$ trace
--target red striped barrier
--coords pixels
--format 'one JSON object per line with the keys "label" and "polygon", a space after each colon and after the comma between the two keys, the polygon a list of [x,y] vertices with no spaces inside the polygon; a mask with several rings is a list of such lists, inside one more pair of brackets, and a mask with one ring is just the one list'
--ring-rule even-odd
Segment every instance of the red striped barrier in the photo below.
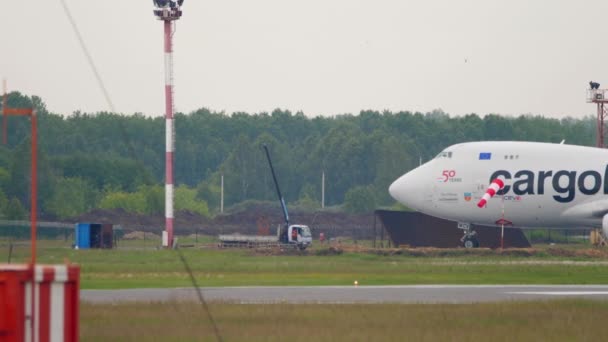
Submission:
{"label": "red striped barrier", "polygon": [[79,267],[74,265],[37,265],[33,268],[28,265],[0,265],[0,341],[67,342],[78,341],[79,307]]}
{"label": "red striped barrier", "polygon": [[488,200],[495,195],[498,191],[504,187],[504,181],[499,178],[495,178],[491,183],[487,190],[480,200],[477,205],[480,208],[484,207],[487,203]]}

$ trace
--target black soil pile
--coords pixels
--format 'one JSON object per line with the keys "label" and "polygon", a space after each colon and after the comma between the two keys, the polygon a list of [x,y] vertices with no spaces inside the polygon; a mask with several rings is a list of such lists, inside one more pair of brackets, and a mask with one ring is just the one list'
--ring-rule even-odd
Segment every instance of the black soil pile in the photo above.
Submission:
{"label": "black soil pile", "polygon": [[[188,211],[179,211],[175,213],[175,231],[177,235],[186,235],[196,233],[210,235],[238,233],[247,234],[274,235],[279,224],[283,223],[283,215],[281,209],[270,205],[257,204],[240,207],[232,212],[226,213],[210,218]],[[314,238],[318,238],[319,233],[323,232],[326,238],[338,236],[354,236],[360,239],[373,237],[373,214],[362,215],[325,211],[310,211],[292,210],[290,214],[290,223],[308,225],[312,229]],[[163,215],[148,215],[129,213],[121,209],[107,210],[97,209],[69,220],[71,222],[109,223],[121,226],[125,232],[139,231],[159,233],[164,229],[165,219]]]}

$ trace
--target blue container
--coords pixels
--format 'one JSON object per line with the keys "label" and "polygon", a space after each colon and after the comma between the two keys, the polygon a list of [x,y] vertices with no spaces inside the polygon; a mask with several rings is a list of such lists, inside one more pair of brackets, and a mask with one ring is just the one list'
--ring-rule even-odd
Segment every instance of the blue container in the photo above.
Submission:
{"label": "blue container", "polygon": [[79,249],[88,249],[92,246],[90,245],[91,239],[91,224],[87,223],[77,223],[75,229],[75,247]]}

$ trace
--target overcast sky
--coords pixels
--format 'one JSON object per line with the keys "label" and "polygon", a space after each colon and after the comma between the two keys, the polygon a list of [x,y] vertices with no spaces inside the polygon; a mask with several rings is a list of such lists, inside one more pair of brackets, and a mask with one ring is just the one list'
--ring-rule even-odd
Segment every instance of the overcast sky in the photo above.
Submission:
{"label": "overcast sky", "polygon": [[[606,17],[608,1],[602,0],[478,0],[186,0],[174,37],[174,68],[177,111],[188,112],[203,107],[230,113],[237,111],[258,112],[280,108],[303,112],[309,116],[358,113],[361,109],[427,111],[439,108],[452,115],[497,113],[511,115],[530,113],[554,117],[582,117],[595,112],[595,107],[584,100],[590,79],[608,86],[608,44],[606,40]],[[74,111],[97,112],[108,108],[59,0],[3,0],[0,12],[0,77],[8,79],[9,89],[42,97],[50,111],[67,115]],[[164,115],[163,26],[153,15],[152,0],[120,0],[114,1],[66,0],[95,61],[117,111],[125,113],[141,112],[153,116]]]}

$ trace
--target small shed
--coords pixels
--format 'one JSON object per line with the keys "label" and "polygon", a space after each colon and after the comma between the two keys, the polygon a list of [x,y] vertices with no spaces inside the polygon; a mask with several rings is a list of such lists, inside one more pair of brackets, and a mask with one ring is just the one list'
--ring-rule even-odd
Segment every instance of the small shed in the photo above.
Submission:
{"label": "small shed", "polygon": [[77,223],[75,229],[75,239],[74,246],[79,249],[102,248],[110,249],[114,247],[114,241],[113,224],[81,223]]}

